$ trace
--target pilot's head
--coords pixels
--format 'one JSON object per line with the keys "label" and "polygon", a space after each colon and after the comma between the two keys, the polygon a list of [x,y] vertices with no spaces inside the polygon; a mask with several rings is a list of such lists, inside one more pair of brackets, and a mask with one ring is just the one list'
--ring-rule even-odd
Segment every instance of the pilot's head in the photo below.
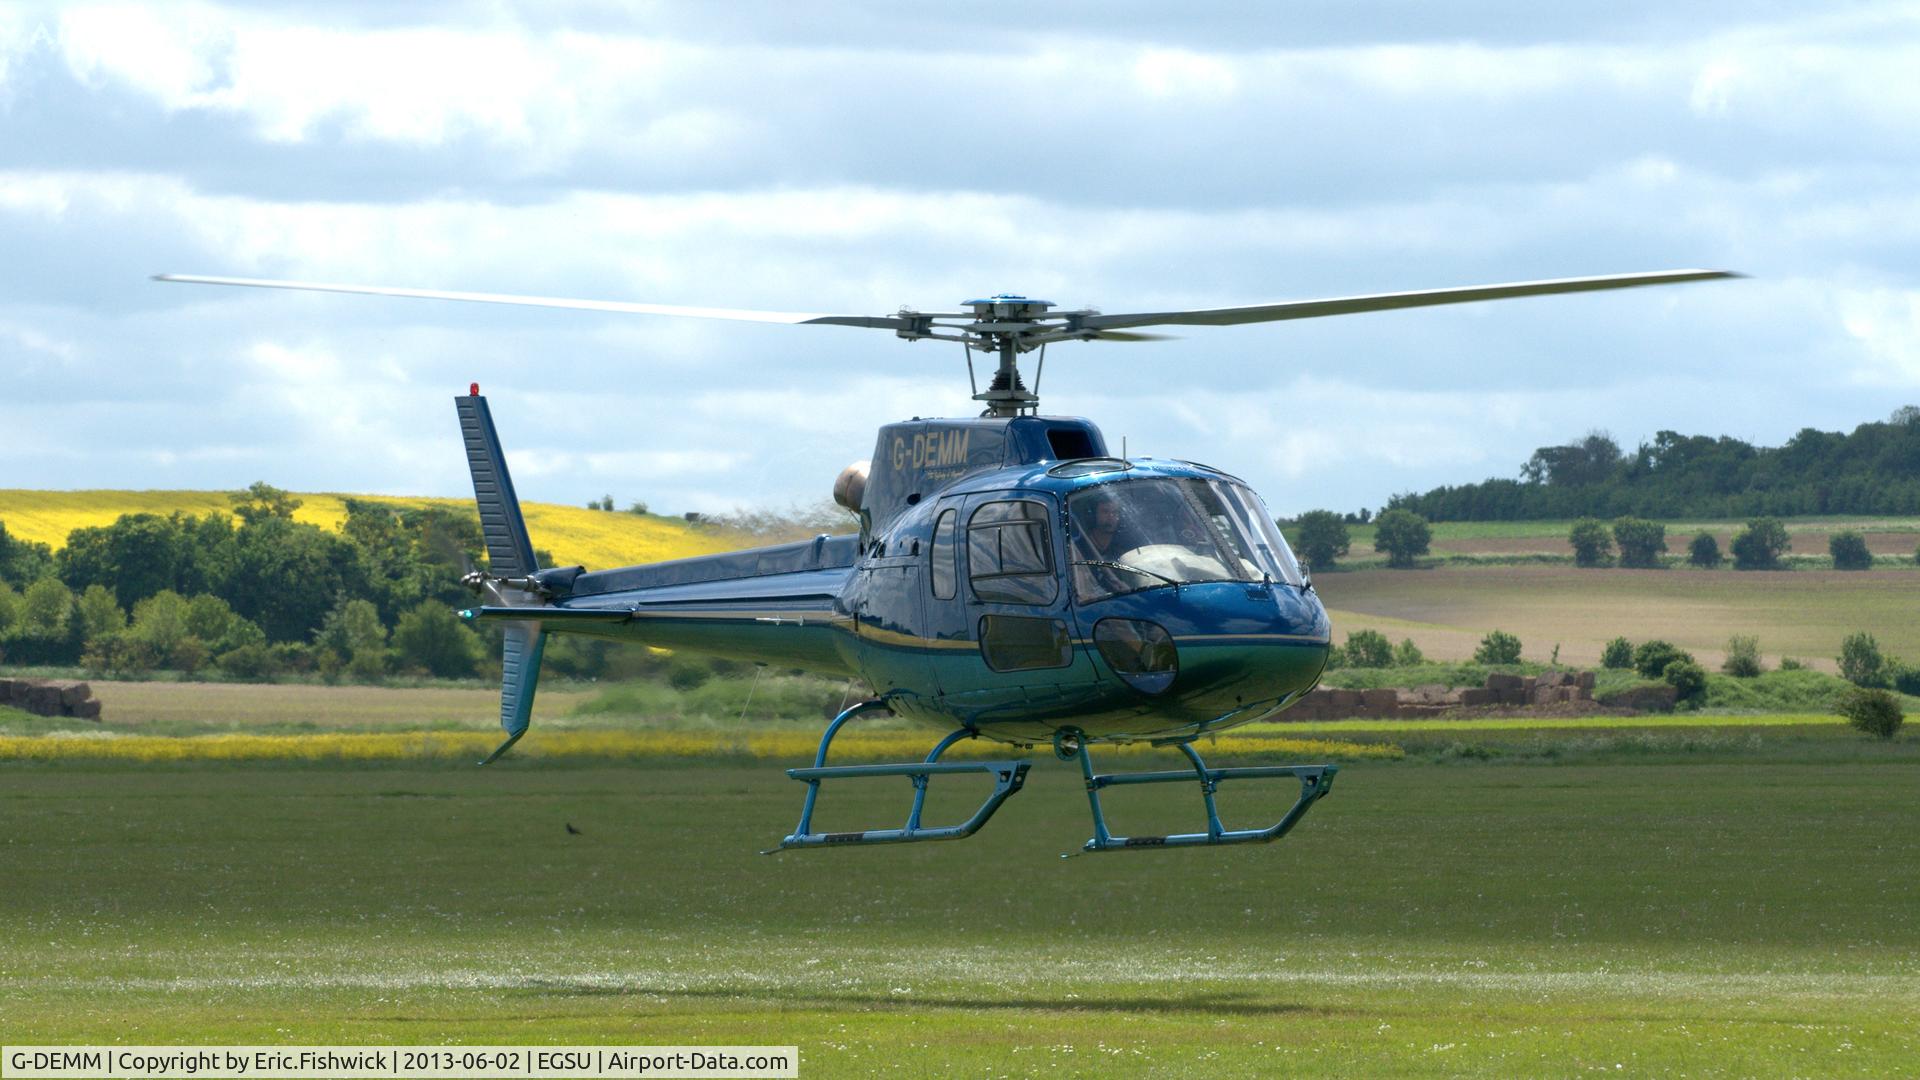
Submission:
{"label": "pilot's head", "polygon": [[1120,501],[1113,493],[1102,493],[1094,496],[1091,511],[1086,520],[1086,528],[1090,538],[1097,546],[1103,548],[1111,541],[1120,524],[1122,515]]}

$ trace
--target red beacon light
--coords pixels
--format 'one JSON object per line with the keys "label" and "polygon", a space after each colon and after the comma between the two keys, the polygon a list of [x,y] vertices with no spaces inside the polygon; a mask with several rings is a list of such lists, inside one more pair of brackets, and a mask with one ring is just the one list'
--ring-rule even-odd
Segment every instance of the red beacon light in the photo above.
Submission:
{"label": "red beacon light", "polygon": [[476,397],[480,396],[479,386],[477,382],[470,383],[470,396]]}

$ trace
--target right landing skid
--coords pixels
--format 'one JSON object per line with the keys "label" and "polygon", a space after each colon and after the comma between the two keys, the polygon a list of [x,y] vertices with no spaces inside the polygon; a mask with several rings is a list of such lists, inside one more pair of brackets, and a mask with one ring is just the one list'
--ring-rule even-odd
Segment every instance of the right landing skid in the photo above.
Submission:
{"label": "right landing skid", "polygon": [[[1081,765],[1093,819],[1094,836],[1083,845],[1082,852],[1092,852],[1273,842],[1286,834],[1317,800],[1327,795],[1338,766],[1330,764],[1215,769],[1208,767],[1188,742],[1177,745],[1192,763],[1193,769],[1139,773],[1095,774],[1082,733],[1064,728],[1054,738],[1055,755],[1063,759],[1077,758]],[[1122,785],[1196,781],[1200,784],[1207,820],[1207,832],[1150,836],[1116,837],[1109,832],[1100,798],[1101,789]],[[1300,795],[1293,806],[1275,825],[1262,829],[1227,830],[1221,822],[1214,798],[1219,783],[1230,780],[1267,778],[1293,776],[1301,783]]]}

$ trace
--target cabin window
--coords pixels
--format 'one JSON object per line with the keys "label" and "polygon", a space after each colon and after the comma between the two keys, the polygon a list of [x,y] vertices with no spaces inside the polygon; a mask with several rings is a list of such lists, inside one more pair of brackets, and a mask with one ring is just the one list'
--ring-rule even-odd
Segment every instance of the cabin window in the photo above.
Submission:
{"label": "cabin window", "polygon": [[1052,428],[1047,431],[1048,443],[1055,459],[1062,461],[1089,458],[1096,456],[1091,437],[1083,428]]}
{"label": "cabin window", "polygon": [[986,503],[977,508],[969,520],[968,569],[974,596],[981,601],[1026,604],[1049,604],[1057,597],[1058,588],[1053,569],[1046,507],[1037,502],[1023,500]]}
{"label": "cabin window", "polygon": [[956,510],[949,509],[941,513],[937,521],[930,547],[931,558],[929,578],[933,596],[938,599],[952,599],[956,593]]}
{"label": "cabin window", "polygon": [[1068,667],[1072,661],[1071,641],[1065,622],[1055,619],[1000,615],[986,615],[980,621],[980,635],[982,654],[989,668],[997,672]]}

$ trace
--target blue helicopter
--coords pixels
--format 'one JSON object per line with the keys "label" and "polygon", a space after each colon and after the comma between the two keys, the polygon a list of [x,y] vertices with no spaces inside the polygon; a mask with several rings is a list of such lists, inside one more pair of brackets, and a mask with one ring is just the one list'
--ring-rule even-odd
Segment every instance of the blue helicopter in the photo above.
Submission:
{"label": "blue helicopter", "polygon": [[[1141,326],[1242,324],[1526,296],[1614,289],[1738,276],[1724,271],[1676,270],[1198,310],[1107,315],[1009,294],[965,302],[966,311],[858,317],[166,274],[159,280],[892,330],[898,338],[962,341],[972,378],[975,351],[996,358],[977,419],[916,419],[881,426],[871,460],[850,467],[835,483],[835,501],[859,516],[858,534],[601,571],[538,567],[489,410],[477,384],[455,400],[487,549],[488,567],[464,578],[484,602],[459,614],[503,629],[502,744],[482,764],[496,760],[527,732],[544,642],[553,633],[580,634],[859,678],[875,692],[837,715],[822,736],[812,766],[787,771],[807,786],[798,826],[771,851],[959,839],[972,835],[1023,785],[1030,763],[1024,759],[942,761],[955,743],[980,737],[1027,749],[1040,744],[1081,767],[1093,820],[1085,852],[1269,842],[1284,836],[1331,787],[1335,764],[1213,768],[1193,748],[1198,738],[1283,711],[1318,684],[1332,643],[1328,614],[1261,499],[1237,476],[1194,462],[1115,456],[1096,426],[1086,419],[1043,416],[1018,367],[1021,355],[1039,350],[1036,389],[1050,342],[1153,340]],[[1113,836],[1100,793],[1118,785],[1197,782],[1205,809],[1206,831],[1159,836]],[[902,826],[849,832],[816,831],[813,814],[824,781],[906,776],[913,798]],[[921,762],[829,766],[830,744],[851,719],[883,710],[948,730]],[[1265,828],[1225,828],[1214,799],[1222,782],[1292,777],[1300,793],[1280,820]],[[969,819],[944,826],[921,822],[930,779],[954,773],[988,773],[993,790]],[[1190,768],[1136,773],[1097,773],[1089,747],[1142,741],[1181,751]]]}

